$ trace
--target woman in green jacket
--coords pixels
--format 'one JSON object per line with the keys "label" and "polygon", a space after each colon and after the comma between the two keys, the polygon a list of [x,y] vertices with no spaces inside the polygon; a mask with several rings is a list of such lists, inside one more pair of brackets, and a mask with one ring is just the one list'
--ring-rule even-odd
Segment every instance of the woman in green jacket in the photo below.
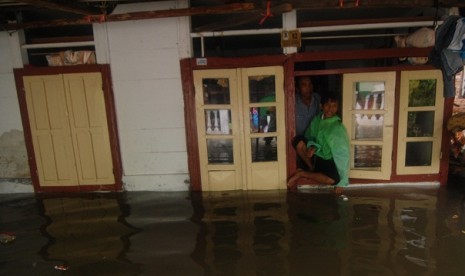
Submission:
{"label": "woman in green jacket", "polygon": [[348,179],[350,150],[349,149],[349,139],[345,128],[340,118],[337,114],[339,101],[335,96],[328,94],[322,96],[322,112],[313,119],[304,136],[293,141],[297,153],[308,166],[311,170],[299,170],[288,180],[288,189],[295,189],[300,178],[305,178],[317,183],[327,185],[334,185],[336,193],[341,193],[349,183]]}

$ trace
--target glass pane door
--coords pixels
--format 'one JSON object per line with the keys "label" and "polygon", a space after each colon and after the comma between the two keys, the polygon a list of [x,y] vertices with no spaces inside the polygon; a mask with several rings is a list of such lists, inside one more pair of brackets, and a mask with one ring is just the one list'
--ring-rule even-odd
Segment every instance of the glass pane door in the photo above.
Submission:
{"label": "glass pane door", "polygon": [[276,100],[275,75],[266,75],[264,76],[248,76],[249,100],[249,120],[251,125],[250,129],[252,153],[252,162],[256,162],[277,161],[276,112]]}
{"label": "glass pane door", "polygon": [[286,189],[286,171],[284,113],[283,71],[281,67],[262,67],[258,68],[194,71],[194,82],[196,94],[196,113],[198,133],[199,162],[201,173],[202,190],[209,191],[248,189]]}
{"label": "glass pane door", "polygon": [[344,95],[343,122],[346,127],[350,138],[351,154],[350,178],[357,178],[382,179],[390,179],[391,170],[392,135],[393,121],[395,78],[395,72],[387,72],[385,73],[371,73],[349,74],[344,75],[343,94]]}
{"label": "glass pane door", "polygon": [[416,71],[402,72],[401,79],[400,111],[399,116],[399,138],[398,147],[397,170],[397,174],[414,174],[439,173],[440,150],[442,131],[442,122],[444,101],[442,95],[443,86],[441,73],[437,70],[428,70],[426,71]]}
{"label": "glass pane door", "polygon": [[196,99],[199,157],[201,172],[202,189],[211,191],[218,190],[232,190],[241,189],[245,179],[242,173],[240,152],[239,135],[241,131],[238,128],[240,120],[238,114],[240,111],[238,104],[237,83],[236,69],[228,70],[216,70],[194,71],[194,82],[196,93]]}
{"label": "glass pane door", "polygon": [[245,124],[244,132],[245,136],[245,142],[246,164],[245,169],[247,173],[248,181],[248,189],[260,190],[265,189],[286,189],[286,160],[285,156],[284,107],[283,76],[283,71],[281,67],[265,67],[263,68],[252,68],[242,69],[243,101]]}

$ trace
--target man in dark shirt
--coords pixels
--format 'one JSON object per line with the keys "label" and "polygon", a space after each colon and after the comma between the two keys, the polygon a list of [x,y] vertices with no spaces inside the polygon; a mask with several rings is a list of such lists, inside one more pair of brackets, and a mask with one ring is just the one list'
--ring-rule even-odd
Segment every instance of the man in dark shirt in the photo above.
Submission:
{"label": "man in dark shirt", "polygon": [[[312,119],[318,114],[319,114],[321,109],[320,104],[321,99],[320,95],[314,92],[314,88],[312,80],[309,76],[301,76],[297,81],[295,104],[295,123],[296,135],[293,140],[293,145],[295,146],[297,141],[301,140]],[[306,163],[297,155],[297,167],[301,169],[307,170],[309,169]]]}

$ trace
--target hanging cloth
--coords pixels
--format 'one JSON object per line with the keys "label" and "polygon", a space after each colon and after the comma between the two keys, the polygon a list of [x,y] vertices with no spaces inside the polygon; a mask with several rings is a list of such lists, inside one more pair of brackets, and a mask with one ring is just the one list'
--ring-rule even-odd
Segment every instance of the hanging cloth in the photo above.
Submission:
{"label": "hanging cloth", "polygon": [[[459,51],[448,49],[454,39],[455,35],[458,35],[462,31],[456,32],[457,22],[463,18],[456,16],[449,16],[444,22],[436,31],[435,38],[435,45],[430,53],[429,57],[432,64],[434,66],[442,71],[444,86],[444,91],[443,93],[445,98],[454,97],[455,95],[455,74],[463,70],[463,60]],[[460,27],[463,28],[463,23]]]}
{"label": "hanging cloth", "polygon": [[267,2],[266,13],[261,15],[263,15],[263,17],[260,21],[259,24],[262,25],[265,21],[267,19],[270,17],[274,16],[273,15],[271,12],[271,1],[269,0]]}

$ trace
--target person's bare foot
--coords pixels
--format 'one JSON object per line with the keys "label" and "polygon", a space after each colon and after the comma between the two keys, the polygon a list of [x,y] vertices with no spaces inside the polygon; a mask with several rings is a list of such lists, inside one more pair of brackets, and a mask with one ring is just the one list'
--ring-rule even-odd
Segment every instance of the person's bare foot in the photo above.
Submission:
{"label": "person's bare foot", "polygon": [[288,180],[287,185],[288,190],[296,190],[297,186],[297,184],[296,186],[297,181],[300,177],[296,175],[294,175]]}
{"label": "person's bare foot", "polygon": [[290,190],[295,190],[297,187],[297,182],[300,177],[300,172],[303,170],[299,169],[298,169],[296,173],[291,177],[289,179],[287,183],[287,188]]}

